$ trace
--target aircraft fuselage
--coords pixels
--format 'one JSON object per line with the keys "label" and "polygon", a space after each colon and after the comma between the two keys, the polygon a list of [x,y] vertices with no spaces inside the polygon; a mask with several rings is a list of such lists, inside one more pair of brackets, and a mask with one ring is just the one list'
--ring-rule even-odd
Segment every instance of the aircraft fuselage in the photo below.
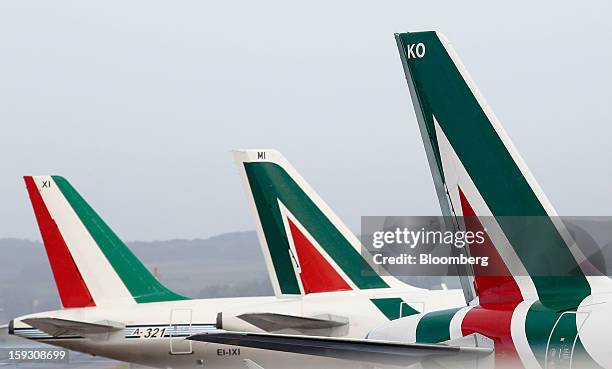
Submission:
{"label": "aircraft fuselage", "polygon": [[[423,312],[457,306],[462,297],[462,291],[430,291],[412,288],[405,290],[391,290],[351,291],[308,295],[301,298],[262,297],[189,300],[97,307],[73,308],[27,315],[13,320],[11,330],[13,335],[99,356],[160,368],[194,368],[203,367],[244,368],[243,359],[250,359],[265,367],[286,367],[295,362],[296,354],[292,354],[185,340],[188,336],[217,329],[218,312],[231,316],[237,316],[243,313],[275,313],[309,317],[327,314],[346,317],[348,321],[346,329],[342,332],[343,336],[362,338],[373,328],[390,321],[371,300],[375,298],[398,297],[412,306],[422,305]],[[69,333],[54,337],[23,322],[30,318],[52,318],[93,323],[105,321],[121,322],[124,329],[105,335],[81,336]],[[305,368],[331,364],[337,367],[336,359],[310,358],[301,361]],[[261,331],[261,330],[235,317],[232,330]],[[283,333],[305,333],[288,330]]]}

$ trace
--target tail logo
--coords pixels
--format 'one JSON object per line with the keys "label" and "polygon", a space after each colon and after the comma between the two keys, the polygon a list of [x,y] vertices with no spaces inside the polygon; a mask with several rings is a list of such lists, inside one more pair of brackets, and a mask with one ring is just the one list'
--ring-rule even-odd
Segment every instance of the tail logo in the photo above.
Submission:
{"label": "tail logo", "polygon": [[26,176],[24,178],[49,259],[63,306],[68,307],[100,306],[106,304],[133,303],[182,300],[186,298],[176,294],[164,287],[133,254],[129,249],[67,180],[59,176]]}
{"label": "tail logo", "polygon": [[[299,295],[309,293],[357,289],[388,288],[387,284],[363,259],[359,251],[358,241],[334,215],[297,174],[291,175],[279,163],[264,161],[252,161],[242,163],[249,195],[252,199],[255,214],[259,222],[259,235],[271,274],[273,283],[278,283],[278,295]],[[252,158],[256,159],[261,151],[254,152]],[[267,157],[273,156],[271,152],[266,152]],[[283,164],[290,168],[288,162]]]}

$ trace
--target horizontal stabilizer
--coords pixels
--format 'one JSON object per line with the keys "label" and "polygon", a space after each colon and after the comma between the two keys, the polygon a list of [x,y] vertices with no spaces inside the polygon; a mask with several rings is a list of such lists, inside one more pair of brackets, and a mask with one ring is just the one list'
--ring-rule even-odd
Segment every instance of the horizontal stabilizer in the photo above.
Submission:
{"label": "horizontal stabilizer", "polygon": [[486,347],[472,347],[452,346],[444,344],[405,344],[396,342],[361,339],[335,338],[311,336],[285,335],[220,331],[193,335],[187,339],[198,341],[230,345],[301,354],[340,359],[365,361],[371,363],[408,365],[430,359],[453,358],[465,355],[470,358],[477,359],[488,357],[493,353],[493,349]]}
{"label": "horizontal stabilizer", "polygon": [[446,341],[442,342],[448,346],[459,347],[473,347],[494,348],[494,341],[487,337],[477,333],[476,333]]}
{"label": "horizontal stabilizer", "polygon": [[286,329],[304,330],[325,329],[340,327],[348,324],[348,318],[330,315],[322,317],[306,317],[272,313],[247,313],[237,316],[241,319],[267,332],[271,332]]}
{"label": "horizontal stabilizer", "polygon": [[125,326],[124,324],[107,320],[95,322],[86,322],[69,320],[54,318],[29,318],[23,320],[23,322],[52,336],[57,337],[68,334],[71,335],[83,336],[104,334],[108,334],[114,331],[124,330]]}

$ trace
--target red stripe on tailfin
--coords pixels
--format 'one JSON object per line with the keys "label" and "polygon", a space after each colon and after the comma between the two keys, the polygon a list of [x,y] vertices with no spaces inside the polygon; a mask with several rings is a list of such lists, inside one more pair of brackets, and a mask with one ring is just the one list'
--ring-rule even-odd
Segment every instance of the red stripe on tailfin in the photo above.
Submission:
{"label": "red stripe on tailfin", "polygon": [[514,305],[524,300],[519,287],[485,230],[472,207],[460,187],[459,192],[462,211],[467,230],[475,232],[483,232],[485,243],[476,247],[469,247],[470,255],[476,257],[488,257],[488,266],[484,267],[479,265],[474,265],[474,279],[481,306],[487,306],[490,304],[500,305],[507,304]]}
{"label": "red stripe on tailfin", "polygon": [[299,262],[301,271],[300,276],[305,294],[314,293],[340,291],[345,290],[351,290],[351,288],[347,283],[329,263],[318,251],[307,238],[290,219],[287,219]]}
{"label": "red stripe on tailfin", "polygon": [[63,307],[67,308],[78,307],[95,306],[95,303],[75,263],[56,223],[49,212],[39,191],[32,176],[25,176],[24,178],[43,241]]}

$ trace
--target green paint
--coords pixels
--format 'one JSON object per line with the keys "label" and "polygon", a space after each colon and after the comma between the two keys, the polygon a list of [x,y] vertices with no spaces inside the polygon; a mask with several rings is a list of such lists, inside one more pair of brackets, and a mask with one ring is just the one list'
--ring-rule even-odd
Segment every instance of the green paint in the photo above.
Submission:
{"label": "green paint", "polygon": [[437,343],[450,340],[450,323],[453,317],[461,308],[454,308],[445,310],[435,311],[426,314],[419,320],[416,331],[416,342],[421,343]]}
{"label": "green paint", "polygon": [[390,320],[398,319],[399,318],[414,315],[420,313],[407,303],[400,298],[377,298],[371,300],[378,309]]}
{"label": "green paint", "polygon": [[83,224],[134,298],[137,303],[181,300],[188,299],[169,290],[160,283],[134,255],[109,227],[87,203],[65,178],[58,176],[52,176],[54,181]]}
{"label": "green paint", "polygon": [[[525,331],[530,346],[536,358],[542,367],[545,367],[547,346],[549,344],[548,350],[549,354],[554,348],[554,352],[567,351],[570,353],[575,339],[576,343],[573,353],[574,367],[587,368],[601,368],[587,352],[578,335],[578,328],[575,313],[565,313],[553,310],[538,302],[531,306],[527,314],[525,325]],[[555,365],[551,361],[559,360],[551,356],[549,358],[549,367],[554,366],[564,366],[563,364]],[[579,365],[576,365],[578,360]]]}
{"label": "green paint", "polygon": [[[554,326],[562,311],[575,311],[583,299],[591,293],[590,287],[573,256],[535,194],[456,67],[435,32],[396,34],[402,61],[409,85],[418,98],[416,110],[424,140],[432,145],[429,154],[436,158],[437,170],[443,175],[434,123],[435,118],[488,206],[496,217],[506,236],[532,278],[540,299],[528,311],[525,328],[528,341],[542,367],[546,351],[546,344]],[[445,316],[425,316],[419,326],[422,342],[432,342],[446,338]],[[571,341],[577,334],[575,315],[569,314],[560,319],[551,339],[559,341],[561,336]],[[406,46],[421,42],[426,46],[425,57],[407,58]],[[588,362],[592,361],[578,338],[575,355]]]}
{"label": "green paint", "polygon": [[359,253],[331,222],[285,170],[276,164],[268,162],[252,162],[244,164],[246,173],[269,249],[273,266],[279,282],[280,288],[283,294],[300,294],[298,282],[294,272],[289,252],[290,248],[279,206],[279,200],[291,212],[325,251],[339,266],[358,288],[362,289],[381,288],[389,287],[380,276],[364,261]]}
{"label": "green paint", "polygon": [[[402,61],[410,87],[415,89],[418,99],[417,115],[422,114],[425,127],[420,128],[428,135],[423,138],[431,142],[439,171],[443,175],[434,123],[434,116],[469,175],[499,223],[508,239],[533,279],[541,301],[553,309],[565,309],[575,307],[586,296],[590,295],[590,287],[572,255],[534,192],[516,164],[448,54],[435,32],[419,32],[396,35]],[[408,58],[406,52],[407,45],[422,43],[426,46],[425,56]],[[534,217],[530,224],[525,224],[526,217]]]}

